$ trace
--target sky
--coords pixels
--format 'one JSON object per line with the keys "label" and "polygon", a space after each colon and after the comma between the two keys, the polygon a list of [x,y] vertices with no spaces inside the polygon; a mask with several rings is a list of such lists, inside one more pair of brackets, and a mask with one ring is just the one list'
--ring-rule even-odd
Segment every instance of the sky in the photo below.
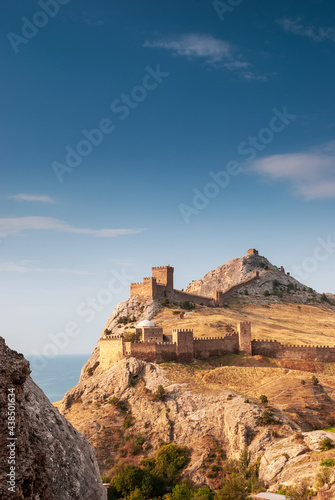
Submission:
{"label": "sky", "polygon": [[238,0],[214,1],[196,0],[170,1],[100,0],[3,0],[1,20],[3,73],[1,98],[0,275],[2,334],[10,347],[26,354],[52,355],[91,352],[115,305],[129,297],[129,284],[151,275],[151,266],[171,264],[175,269],[175,287],[180,289],[232,258],[245,256],[248,248],[255,248],[275,265],[282,266],[296,278],[320,292],[334,292],[335,124],[334,100],[335,6],[331,0],[284,0],[278,2]]}

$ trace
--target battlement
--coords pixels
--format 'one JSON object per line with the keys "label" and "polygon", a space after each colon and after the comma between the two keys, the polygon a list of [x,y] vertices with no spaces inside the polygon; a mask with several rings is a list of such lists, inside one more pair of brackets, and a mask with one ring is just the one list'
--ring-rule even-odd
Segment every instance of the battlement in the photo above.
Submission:
{"label": "battlement", "polygon": [[152,270],[161,269],[170,269],[174,270],[174,268],[169,265],[165,266],[156,266],[152,267]]}
{"label": "battlement", "polygon": [[193,335],[193,329],[173,329],[172,332],[175,333],[192,333]]}
{"label": "battlement", "polygon": [[258,250],[254,249],[248,249],[247,254],[248,255],[259,255],[259,254]]}
{"label": "battlement", "polygon": [[115,336],[105,337],[100,338],[100,341],[114,341],[119,340],[125,337],[122,337],[124,336],[118,335],[117,336],[113,335]]}

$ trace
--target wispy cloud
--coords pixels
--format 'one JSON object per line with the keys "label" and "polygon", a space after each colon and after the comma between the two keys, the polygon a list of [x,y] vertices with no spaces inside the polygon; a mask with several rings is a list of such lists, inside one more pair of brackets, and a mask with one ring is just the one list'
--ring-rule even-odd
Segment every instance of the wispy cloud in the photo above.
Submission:
{"label": "wispy cloud", "polygon": [[275,181],[286,181],[290,183],[296,193],[308,200],[331,198],[335,198],[335,142],[330,142],[307,151],[293,154],[274,155],[257,160],[250,166],[251,170],[263,175]]}
{"label": "wispy cloud", "polygon": [[251,67],[251,64],[243,60],[241,54],[239,54],[235,46],[229,42],[214,37],[210,35],[188,34],[174,39],[162,39],[151,41],[146,41],[143,47],[152,48],[160,48],[170,51],[176,55],[193,59],[201,59],[207,64],[213,66],[223,66],[230,71],[241,70]]}
{"label": "wispy cloud", "polygon": [[9,218],[0,218],[0,237],[7,237],[7,236],[21,233],[25,231],[38,230],[62,232],[101,237],[111,238],[126,235],[142,233],[143,229],[96,229],[78,228],[56,218],[35,216],[25,216],[27,217]]}
{"label": "wispy cloud", "polygon": [[190,34],[181,37],[175,40],[165,40],[147,41],[144,43],[144,47],[155,48],[162,48],[171,51],[180,56],[185,56],[191,58],[203,58],[209,63],[215,63],[232,59],[233,55],[233,48],[230,43],[219,39],[216,39],[210,35],[204,35]]}
{"label": "wispy cloud", "polygon": [[11,199],[17,201],[35,202],[39,202],[53,204],[56,202],[50,197],[45,195],[33,195],[21,193],[17,194],[8,196],[8,199]]}
{"label": "wispy cloud", "polygon": [[37,261],[24,260],[17,262],[0,262],[0,272],[24,273],[39,272],[37,273],[52,272],[80,275],[87,275],[91,274],[90,272],[81,270],[61,268],[62,269],[44,268],[37,267],[32,264]]}
{"label": "wispy cloud", "polygon": [[331,27],[325,28],[323,27],[307,26],[302,23],[302,18],[292,19],[286,18],[282,18],[275,21],[286,31],[298,35],[305,36],[313,40],[313,41],[320,42],[328,40],[335,42],[335,28]]}

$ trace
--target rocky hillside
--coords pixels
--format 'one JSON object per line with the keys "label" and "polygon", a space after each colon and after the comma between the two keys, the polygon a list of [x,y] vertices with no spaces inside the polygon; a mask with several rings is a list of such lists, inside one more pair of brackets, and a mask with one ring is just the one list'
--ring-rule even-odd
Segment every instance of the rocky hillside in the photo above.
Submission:
{"label": "rocky hillside", "polygon": [[[321,459],[335,457],[335,451],[320,451],[320,442],[329,437],[335,444],[335,436],[332,432],[322,431],[304,432],[304,419],[300,418],[300,426],[291,408],[274,404],[262,405],[257,397],[247,397],[239,391],[230,389],[222,379],[222,368],[208,372],[196,367],[184,367],[176,365],[157,365],[130,358],[120,361],[106,372],[95,374],[69,391],[58,405],[60,410],[94,445],[102,473],[108,477],[112,476],[114,467],[123,463],[139,464],[141,459],[152,456],[162,442],[185,445],[191,449],[191,460],[183,475],[197,485],[207,484],[215,490],[220,481],[220,470],[227,459],[238,459],[242,450],[247,447],[251,454],[253,463],[259,462],[259,477],[273,491],[277,491],[281,484],[299,484],[305,477],[311,488],[315,488]],[[158,398],[155,394],[159,385],[164,387],[166,397]],[[324,413],[329,416],[335,407],[328,394],[329,411]],[[263,385],[271,383],[271,376],[267,375]],[[327,398],[322,397],[322,404],[327,404]],[[279,370],[280,379],[286,374]],[[311,392],[310,405],[315,396]],[[266,387],[259,390],[266,393]],[[296,382],[301,386],[300,379]]]}
{"label": "rocky hillside", "polygon": [[[156,301],[148,300],[138,296],[130,298],[123,302],[118,304],[111,315],[107,320],[106,324],[100,336],[104,336],[106,329],[110,332],[112,337],[113,336],[125,335],[128,331],[133,331],[132,329],[139,321],[147,319],[151,319],[161,307],[161,301]],[[89,370],[96,370],[96,373],[100,373],[99,362],[99,347],[96,345],[91,357],[83,367],[81,373],[80,380],[86,380],[89,376]]]}
{"label": "rocky hillside", "polygon": [[258,271],[260,276],[258,280],[252,281],[234,292],[233,297],[238,297],[244,294],[248,294],[253,302],[266,301],[279,302],[283,299],[298,303],[312,303],[321,299],[321,295],[283,271],[285,270],[272,265],[265,257],[258,255],[248,255],[241,258],[233,259],[221,266],[207,273],[202,279],[192,282],[185,290],[185,292],[211,297],[212,291],[219,290],[225,292],[234,286],[242,284],[251,279],[254,271]]}
{"label": "rocky hillside", "polygon": [[[106,500],[106,491],[103,487],[93,447],[51,404],[45,395],[30,378],[29,364],[24,357],[6,346],[4,339],[0,337],[0,427],[0,498],[17,500],[22,499],[38,500],[42,499],[55,500]],[[15,426],[8,425],[7,407],[11,402],[11,422],[15,416]],[[8,491],[12,483],[7,483],[11,467],[15,467],[11,471],[14,490]],[[8,444],[16,443],[12,447],[8,449]],[[9,435],[13,428],[13,435]]]}

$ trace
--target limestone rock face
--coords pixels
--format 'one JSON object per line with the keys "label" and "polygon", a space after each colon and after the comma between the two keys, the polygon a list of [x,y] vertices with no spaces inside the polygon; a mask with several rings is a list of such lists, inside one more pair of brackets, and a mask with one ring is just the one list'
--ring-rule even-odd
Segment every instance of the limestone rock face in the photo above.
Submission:
{"label": "limestone rock face", "polygon": [[[188,384],[171,382],[167,371],[162,366],[131,358],[121,360],[107,371],[97,374],[81,382],[66,394],[59,406],[60,411],[71,421],[75,422],[83,433],[92,437],[92,443],[98,448],[101,441],[105,445],[97,455],[100,466],[104,473],[104,449],[113,450],[113,445],[108,440],[109,425],[118,426],[115,414],[109,413],[112,406],[109,402],[114,396],[126,404],[133,419],[131,430],[132,435],[143,435],[150,446],[151,453],[158,448],[161,442],[173,442],[180,445],[187,445],[192,451],[192,459],[184,475],[199,485],[209,481],[202,464],[209,454],[209,448],[205,443],[206,439],[213,439],[223,448],[229,459],[239,459],[241,451],[247,446],[252,452],[254,462],[260,458],[268,446],[275,442],[269,429],[257,426],[256,422],[262,415],[263,407],[254,402],[246,402],[244,397],[237,394],[231,396],[228,390],[221,389],[205,394],[200,391],[194,391]],[[285,436],[292,434],[298,427],[279,410],[275,416],[281,420],[281,434]],[[167,393],[165,401],[154,400],[151,394],[157,390],[158,385],[162,385]],[[118,458],[109,454],[105,459],[107,464],[116,463]],[[97,434],[92,426],[92,419],[99,428]]]}
{"label": "limestone rock face", "polygon": [[[138,464],[141,458],[152,456],[162,442],[186,445],[191,451],[191,460],[183,475],[185,479],[190,479],[197,487],[207,483],[211,488],[216,486],[207,474],[205,465],[214,450],[222,449],[228,459],[238,460],[242,451],[247,447],[255,464],[260,459],[260,479],[268,484],[271,491],[277,491],[283,484],[296,486],[306,478],[311,488],[315,488],[322,454],[318,453],[322,439],[329,436],[335,443],[335,434],[323,431],[301,432],[300,427],[279,409],[272,409],[275,419],[281,422],[277,426],[257,425],[265,407],[223,387],[197,386],[196,378],[192,378],[177,383],[175,377],[180,365],[166,366],[158,365],[131,358],[121,360],[107,371],[93,375],[69,391],[58,405],[60,411],[90,439],[95,448],[102,473],[106,473],[121,460]],[[145,443],[139,455],[128,454],[126,459],[120,451],[124,452],[131,436],[145,437]],[[161,384],[167,393],[164,401],[155,400],[153,394]],[[110,402],[116,398],[124,403],[128,411],[123,412]],[[126,430],[123,424],[131,414],[132,426]],[[115,451],[117,439],[119,440],[119,451]]]}
{"label": "limestone rock face", "polygon": [[[0,337],[0,423],[1,427],[0,438],[0,499],[17,500],[22,499],[41,500],[45,499],[52,500],[106,500],[106,491],[102,484],[93,448],[85,438],[54,408],[41,390],[30,378],[29,364],[24,357],[6,346],[4,339]],[[7,422],[8,394],[15,394],[15,451],[11,456],[15,461],[15,492],[9,491],[7,482],[10,464],[8,464],[9,454],[7,444],[14,442],[10,437]]]}
{"label": "limestone rock face", "polygon": [[274,492],[281,484],[290,485],[297,485],[300,481],[307,480],[311,488],[315,488],[316,482],[316,475],[319,469],[320,461],[320,457],[316,452],[320,452],[320,443],[323,439],[328,438],[335,442],[335,438],[333,432],[319,431],[313,431],[308,433],[293,434],[287,438],[278,441],[274,443],[270,443],[261,459],[260,463],[259,476],[261,480],[271,485]]}
{"label": "limestone rock face", "polygon": [[[294,288],[294,294],[290,295],[290,302],[307,303],[311,300],[311,290],[280,268],[272,264],[263,256],[251,254],[240,258],[232,259],[226,263],[207,273],[202,279],[194,281],[185,289],[185,292],[210,297],[213,291],[221,291],[225,292],[233,286],[241,284],[252,278],[254,270],[259,272],[259,279],[246,284],[242,288],[232,294],[237,297],[246,290],[249,296],[247,301],[255,303],[255,295],[257,298],[256,302],[259,302],[260,298],[264,301],[264,291],[272,292],[275,281],[277,284],[277,291],[286,293],[288,286]],[[280,296],[278,295],[269,299],[273,302],[280,302]],[[315,298],[320,299],[322,295],[315,292]],[[333,304],[329,295],[329,303]]]}
{"label": "limestone rock face", "polygon": [[[161,306],[160,302],[147,299],[139,296],[135,296],[117,305],[112,314],[108,319],[104,328],[101,334],[103,337],[105,329],[109,330],[111,332],[111,336],[116,336],[123,335],[129,331],[134,331],[132,328],[139,322],[146,319],[152,320],[154,314]],[[83,367],[81,372],[80,381],[85,380],[89,377],[88,372],[89,369],[96,366],[96,373],[100,373],[100,369],[97,365],[99,361],[99,345],[97,345],[93,352],[91,357]],[[124,325],[118,321],[123,317],[128,317],[131,319],[136,319],[136,321]]]}

